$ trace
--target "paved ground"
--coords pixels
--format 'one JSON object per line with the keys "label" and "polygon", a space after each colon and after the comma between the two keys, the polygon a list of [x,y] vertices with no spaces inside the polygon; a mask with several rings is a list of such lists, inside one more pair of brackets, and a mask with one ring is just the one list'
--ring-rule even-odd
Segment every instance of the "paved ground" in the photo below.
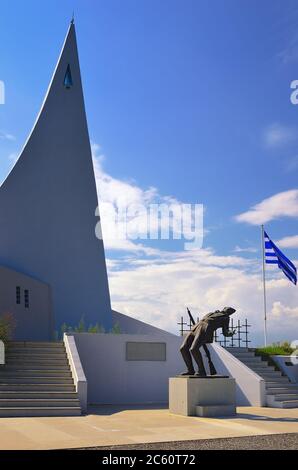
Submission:
{"label": "paved ground", "polygon": [[[194,441],[212,439],[231,438],[249,436],[260,436],[280,434],[298,433],[298,408],[289,410],[285,409],[242,407],[237,409],[238,414],[234,417],[228,418],[207,418],[187,417],[171,414],[165,407],[149,406],[136,407],[122,406],[100,406],[91,408],[88,415],[79,417],[17,418],[0,418],[0,449],[55,449],[96,447],[105,446],[146,444],[164,442]],[[279,436],[280,442],[284,439]]]}
{"label": "paved ground", "polygon": [[283,434],[258,436],[254,436],[235,438],[209,439],[207,440],[203,439],[199,440],[181,441],[165,442],[133,445],[101,447],[93,448],[90,450],[298,450],[298,433],[294,433],[292,434]]}

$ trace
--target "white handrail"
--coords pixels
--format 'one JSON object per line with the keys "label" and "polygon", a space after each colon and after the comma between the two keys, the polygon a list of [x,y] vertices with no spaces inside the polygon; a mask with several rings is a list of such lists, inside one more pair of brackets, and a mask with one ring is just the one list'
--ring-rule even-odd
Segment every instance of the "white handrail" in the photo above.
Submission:
{"label": "white handrail", "polygon": [[83,412],[87,412],[87,381],[80,359],[76,345],[74,336],[70,334],[64,333],[63,339],[69,361],[73,379],[79,399],[81,407]]}
{"label": "white handrail", "polygon": [[0,364],[3,365],[5,364],[5,346],[3,341],[1,339],[0,342]]}

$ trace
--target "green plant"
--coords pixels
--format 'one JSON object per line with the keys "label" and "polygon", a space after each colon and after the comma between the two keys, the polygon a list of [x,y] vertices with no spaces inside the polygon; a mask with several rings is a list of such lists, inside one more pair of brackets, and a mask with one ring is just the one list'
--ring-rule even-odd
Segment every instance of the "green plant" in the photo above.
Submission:
{"label": "green plant", "polygon": [[272,344],[265,347],[257,348],[255,352],[259,355],[269,357],[267,356],[278,355],[291,355],[294,351],[293,347],[292,349],[288,341],[284,341],[282,342],[272,343]]}
{"label": "green plant", "polygon": [[90,325],[88,328],[88,333],[104,333],[105,331],[103,327],[97,323],[95,324],[97,325]]}
{"label": "green plant", "polygon": [[5,313],[0,316],[0,340],[1,340],[5,343],[12,339],[14,331],[16,327],[16,322],[14,317],[13,314],[9,313]]}
{"label": "green plant", "polygon": [[99,324],[97,323],[94,325],[90,324],[87,329],[84,320],[84,316],[82,316],[77,326],[70,326],[65,323],[65,322],[62,324],[60,329],[62,337],[64,333],[81,333],[85,332],[92,333],[105,333],[105,329]]}
{"label": "green plant", "polygon": [[86,332],[86,328],[84,318],[84,316],[82,316],[77,327],[75,327],[74,331],[78,333],[82,332]]}
{"label": "green plant", "polygon": [[121,330],[120,326],[118,322],[116,322],[113,326],[111,330],[111,333],[114,334],[121,334]]}

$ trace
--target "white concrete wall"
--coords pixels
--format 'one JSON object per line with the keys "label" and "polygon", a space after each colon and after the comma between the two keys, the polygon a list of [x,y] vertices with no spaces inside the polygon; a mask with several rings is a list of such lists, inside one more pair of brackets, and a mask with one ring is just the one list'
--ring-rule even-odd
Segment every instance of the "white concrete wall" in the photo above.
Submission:
{"label": "white concrete wall", "polygon": [[[4,313],[12,313],[16,322],[16,327],[13,339],[17,340],[38,341],[47,341],[53,339],[53,320],[51,291],[50,286],[37,280],[16,271],[0,266],[0,315]],[[29,292],[29,308],[25,308],[24,299],[24,291],[26,288]],[[16,288],[18,285],[21,289],[21,304],[16,304]]]}
{"label": "white concrete wall", "polygon": [[[186,369],[179,354],[181,338],[173,335],[162,334],[158,335],[99,334],[81,333],[74,333],[77,348],[88,383],[88,403],[105,404],[168,403],[168,379]],[[167,346],[167,361],[126,361],[126,345],[127,341],[148,342],[165,342]]]}
{"label": "white concrete wall", "polygon": [[[287,376],[292,383],[298,383],[298,358],[296,357],[295,356],[294,360],[292,356],[290,356],[275,355],[271,357],[283,373]],[[286,363],[289,363],[293,365],[289,365]]]}
{"label": "white concrete wall", "polygon": [[82,366],[73,335],[64,333],[63,339],[65,346],[75,386],[78,396],[82,410],[85,413],[87,410],[87,380]]}
{"label": "white concrete wall", "polygon": [[[75,342],[88,383],[88,403],[101,404],[168,403],[168,379],[185,370],[185,366],[182,360],[179,350],[182,341],[181,337],[166,333],[141,335],[133,334],[104,334],[74,333]],[[223,375],[228,375],[236,379],[236,399],[237,405],[244,405],[265,406],[265,387],[263,379],[253,372],[227,351],[217,344],[213,344],[210,348],[213,361],[219,373]],[[148,342],[165,342],[167,346],[167,361],[126,361],[126,345],[127,341]],[[204,352],[202,351],[203,356],[206,361]]]}
{"label": "white concrete wall", "polygon": [[2,340],[0,340],[0,365],[4,365],[5,363],[5,346]]}
{"label": "white concrete wall", "polygon": [[238,406],[265,406],[266,404],[265,383],[263,379],[225,349],[215,342],[214,344],[207,346],[210,348],[211,356],[218,373],[223,375],[227,375],[236,379],[236,402]]}

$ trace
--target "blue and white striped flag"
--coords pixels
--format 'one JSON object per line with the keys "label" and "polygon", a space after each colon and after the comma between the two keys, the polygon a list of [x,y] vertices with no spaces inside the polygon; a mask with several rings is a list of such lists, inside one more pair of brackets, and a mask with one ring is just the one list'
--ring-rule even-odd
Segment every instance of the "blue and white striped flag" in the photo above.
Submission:
{"label": "blue and white striped flag", "polygon": [[296,285],[297,283],[297,271],[295,266],[280,250],[269,237],[265,230],[264,232],[265,252],[265,260],[266,264],[277,264],[278,266],[289,280]]}

